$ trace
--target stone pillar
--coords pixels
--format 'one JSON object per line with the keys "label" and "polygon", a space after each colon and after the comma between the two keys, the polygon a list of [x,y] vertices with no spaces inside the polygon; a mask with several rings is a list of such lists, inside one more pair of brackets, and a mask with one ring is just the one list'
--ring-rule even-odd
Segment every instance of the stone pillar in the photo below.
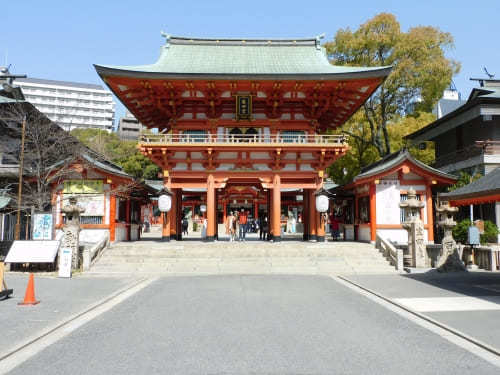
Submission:
{"label": "stone pillar", "polygon": [[207,218],[207,234],[206,241],[214,241],[215,237],[215,229],[216,225],[215,214],[215,195],[214,182],[214,178],[212,174],[209,174],[207,181],[207,212],[206,210]]}
{"label": "stone pillar", "polygon": [[408,246],[410,253],[412,256],[412,267],[423,268],[427,267],[427,254],[425,240],[424,241],[425,234],[423,222],[420,218],[420,211],[423,207],[424,203],[416,199],[416,194],[415,190],[411,189],[408,192],[408,200],[400,202],[399,206],[405,210],[405,218],[406,220],[403,224],[403,228],[408,231]]}
{"label": "stone pillar", "polygon": [[272,224],[273,230],[273,241],[277,242],[281,241],[281,203],[280,180],[280,176],[275,174],[273,181],[273,200],[272,204],[273,210]]}
{"label": "stone pillar", "polygon": [[79,267],[79,243],[80,221],[80,214],[84,212],[85,210],[77,205],[77,201],[76,197],[70,197],[68,206],[63,207],[62,212],[66,213],[66,222],[62,229],[64,234],[59,252],[59,261],[62,259],[61,254],[62,248],[70,248],[72,256],[72,269],[75,269]]}
{"label": "stone pillar", "polygon": [[312,241],[316,241],[317,239],[316,222],[316,214],[317,212],[315,208],[315,200],[314,191],[313,189],[309,189],[307,190],[308,198],[308,211],[309,233],[309,240]]}

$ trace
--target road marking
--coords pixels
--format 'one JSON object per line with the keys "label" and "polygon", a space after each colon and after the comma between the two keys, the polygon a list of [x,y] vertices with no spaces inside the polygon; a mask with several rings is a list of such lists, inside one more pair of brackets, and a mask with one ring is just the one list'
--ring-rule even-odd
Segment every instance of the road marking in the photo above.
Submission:
{"label": "road marking", "polygon": [[411,309],[392,300],[378,293],[356,283],[343,276],[330,276],[336,281],[350,289],[362,295],[395,313],[432,332],[452,343],[462,348],[494,365],[500,368],[500,350],[478,340],[460,331]]}
{"label": "road marking", "polygon": [[411,309],[420,312],[437,312],[460,311],[492,310],[500,310],[500,296],[482,296],[481,298],[475,297],[442,297],[420,298],[395,298],[392,300]]}
{"label": "road marking", "polygon": [[5,374],[46,348],[102,314],[106,312],[141,290],[150,284],[158,278],[142,278],[140,280],[128,285],[117,292],[100,301],[84,311],[74,315],[59,324],[55,327],[51,328],[40,334],[27,340],[22,344],[0,358],[0,375]]}

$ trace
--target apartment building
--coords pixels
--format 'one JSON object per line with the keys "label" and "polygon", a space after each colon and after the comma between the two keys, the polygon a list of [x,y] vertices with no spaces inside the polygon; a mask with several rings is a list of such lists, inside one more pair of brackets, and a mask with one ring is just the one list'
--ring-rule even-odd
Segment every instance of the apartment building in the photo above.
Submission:
{"label": "apartment building", "polygon": [[103,88],[101,85],[30,78],[16,79],[15,84],[21,87],[27,102],[31,102],[39,111],[45,114],[48,118],[57,123],[66,130],[71,130],[77,128],[95,128],[105,130],[110,132],[113,130],[115,113],[115,104],[110,91]]}

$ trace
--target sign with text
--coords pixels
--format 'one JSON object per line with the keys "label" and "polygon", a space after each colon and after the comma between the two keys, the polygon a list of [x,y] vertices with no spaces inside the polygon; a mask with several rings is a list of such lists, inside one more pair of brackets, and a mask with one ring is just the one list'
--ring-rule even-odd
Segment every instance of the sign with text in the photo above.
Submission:
{"label": "sign with text", "polygon": [[59,269],[58,276],[64,278],[69,278],[71,277],[72,255],[72,249],[68,247],[62,247],[61,250],[61,258],[59,264]]}
{"label": "sign with text", "polygon": [[53,221],[52,214],[48,213],[38,213],[34,215],[33,221],[33,225],[32,240],[52,240]]}
{"label": "sign with text", "polygon": [[[81,216],[104,216],[104,205],[105,207],[104,198],[104,194],[100,195],[86,195],[82,194],[77,196],[77,205],[85,209]],[[63,198],[66,202],[69,197],[65,195]]]}
{"label": "sign with text", "polygon": [[239,120],[249,120],[251,119],[252,109],[252,99],[250,95],[237,95],[236,98],[236,119]]}
{"label": "sign with text", "polygon": [[68,180],[64,181],[64,188],[63,193],[68,194],[95,194],[103,192],[103,180],[87,180],[83,179],[81,180]]}
{"label": "sign with text", "polygon": [[60,245],[60,241],[54,240],[24,240],[22,241],[14,241],[5,260],[5,263],[53,263],[56,256]]}

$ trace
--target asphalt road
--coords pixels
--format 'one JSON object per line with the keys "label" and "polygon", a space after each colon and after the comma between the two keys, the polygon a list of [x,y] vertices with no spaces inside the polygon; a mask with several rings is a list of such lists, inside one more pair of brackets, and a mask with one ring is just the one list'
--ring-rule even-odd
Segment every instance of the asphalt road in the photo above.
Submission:
{"label": "asphalt road", "polygon": [[160,279],[107,312],[91,321],[15,368],[11,374],[285,374],[499,374],[498,368],[439,336],[396,314],[328,277],[306,276],[213,276],[209,277],[181,277]]}

